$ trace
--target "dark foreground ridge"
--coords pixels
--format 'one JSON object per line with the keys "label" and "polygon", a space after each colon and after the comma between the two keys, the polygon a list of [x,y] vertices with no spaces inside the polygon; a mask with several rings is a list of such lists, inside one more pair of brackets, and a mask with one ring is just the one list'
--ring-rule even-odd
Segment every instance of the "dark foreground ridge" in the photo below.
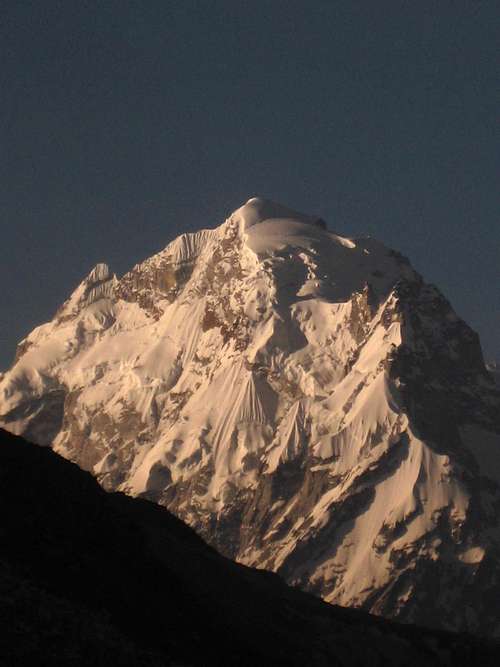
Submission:
{"label": "dark foreground ridge", "polygon": [[500,662],[500,645],[471,637],[399,625],[360,612],[331,606],[286,585],[275,575],[247,568],[221,557],[184,524],[162,508],[150,502],[104,492],[90,475],[46,448],[37,447],[0,429],[0,664],[6,667],[82,666],[251,665],[360,665],[446,665],[467,664],[496,665]]}

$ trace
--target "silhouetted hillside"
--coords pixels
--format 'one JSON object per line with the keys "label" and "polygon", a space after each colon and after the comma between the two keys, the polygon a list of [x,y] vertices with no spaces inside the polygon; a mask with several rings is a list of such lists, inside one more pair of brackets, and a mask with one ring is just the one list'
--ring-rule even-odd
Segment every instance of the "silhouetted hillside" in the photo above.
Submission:
{"label": "silhouetted hillside", "polygon": [[163,508],[146,501],[104,492],[90,475],[53,453],[0,430],[0,665],[11,666],[166,665],[450,665],[465,660],[467,664],[495,665],[500,659],[500,650],[495,643],[482,643],[474,638],[401,626],[355,611],[334,607],[286,586],[277,576],[240,566],[220,556],[192,531]]}

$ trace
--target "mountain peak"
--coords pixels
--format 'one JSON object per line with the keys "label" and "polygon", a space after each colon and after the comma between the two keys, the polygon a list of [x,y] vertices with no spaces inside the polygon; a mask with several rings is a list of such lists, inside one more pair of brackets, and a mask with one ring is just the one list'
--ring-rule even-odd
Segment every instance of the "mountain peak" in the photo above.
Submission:
{"label": "mountain peak", "polygon": [[231,218],[239,221],[244,232],[255,225],[265,222],[278,221],[284,222],[285,221],[317,225],[326,227],[325,223],[319,218],[301,213],[268,199],[259,197],[252,197],[232,214]]}
{"label": "mountain peak", "polygon": [[500,470],[495,469],[500,443],[500,395],[484,366],[477,337],[436,288],[426,284],[401,255],[370,238],[352,240],[332,233],[318,219],[254,196],[216,229],[185,234],[117,280],[104,265],[97,265],[52,321],[29,334],[16,364],[0,380],[0,424],[53,448],[95,474],[104,486],[153,499],[185,520],[223,553],[248,565],[279,572],[287,581],[321,595],[330,602],[363,607],[378,614],[454,628],[499,633],[498,617],[500,522],[494,508],[500,501]]}
{"label": "mountain peak", "polygon": [[109,266],[105,263],[97,263],[90,272],[84,282],[90,285],[94,285],[97,283],[110,279],[111,275]]}
{"label": "mountain peak", "polygon": [[117,281],[116,276],[110,272],[109,266],[105,263],[98,263],[94,267],[74,291],[69,298],[61,307],[55,316],[59,320],[63,320],[74,317],[87,307],[103,298],[111,296],[113,288]]}

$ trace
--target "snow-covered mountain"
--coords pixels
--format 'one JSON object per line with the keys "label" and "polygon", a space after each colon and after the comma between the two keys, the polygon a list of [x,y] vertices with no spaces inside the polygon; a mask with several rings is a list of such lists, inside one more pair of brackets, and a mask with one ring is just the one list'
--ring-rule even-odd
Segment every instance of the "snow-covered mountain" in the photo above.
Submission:
{"label": "snow-covered mountain", "polygon": [[477,335],[458,317],[436,287],[426,284],[403,256],[370,238],[352,239],[334,234],[323,221],[254,197],[217,228],[183,235],[118,280],[103,263],[94,268],[47,325],[36,328],[19,346],[16,361],[0,382],[0,423],[10,431],[47,445],[96,475],[105,487],[148,497],[169,508],[225,554],[245,564],[277,571],[288,581],[331,601],[411,622],[500,635],[500,394],[484,364]]}

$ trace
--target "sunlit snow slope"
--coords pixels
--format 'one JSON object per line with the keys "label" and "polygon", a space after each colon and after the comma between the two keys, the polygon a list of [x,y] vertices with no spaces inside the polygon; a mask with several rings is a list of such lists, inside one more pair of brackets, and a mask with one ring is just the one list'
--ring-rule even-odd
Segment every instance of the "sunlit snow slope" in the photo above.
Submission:
{"label": "sunlit snow slope", "polygon": [[96,266],[49,323],[37,328],[19,345],[16,363],[0,382],[0,423],[7,429],[53,448],[95,474],[106,487],[154,499],[184,519],[222,552],[246,564],[279,571],[287,580],[338,604],[356,606],[399,620],[500,635],[500,528],[500,394],[484,365],[477,336],[454,312],[436,287],[425,284],[404,257],[372,239],[349,239],[330,232],[324,222],[256,197],[237,210],[218,228],[181,236],[118,280],[103,263]]}

